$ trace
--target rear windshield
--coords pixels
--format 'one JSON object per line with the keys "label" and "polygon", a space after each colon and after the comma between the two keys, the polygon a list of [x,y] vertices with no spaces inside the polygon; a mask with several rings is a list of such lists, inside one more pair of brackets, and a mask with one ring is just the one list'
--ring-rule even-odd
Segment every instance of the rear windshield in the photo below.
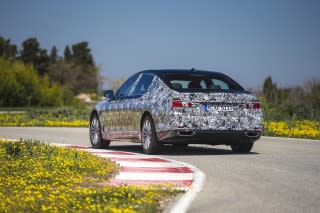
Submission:
{"label": "rear windshield", "polygon": [[191,73],[162,73],[161,76],[162,78],[169,87],[180,92],[196,92],[200,91],[205,92],[212,92],[217,91],[221,92],[226,91],[244,91],[243,87],[242,87],[236,82],[227,76],[222,74],[208,73]]}

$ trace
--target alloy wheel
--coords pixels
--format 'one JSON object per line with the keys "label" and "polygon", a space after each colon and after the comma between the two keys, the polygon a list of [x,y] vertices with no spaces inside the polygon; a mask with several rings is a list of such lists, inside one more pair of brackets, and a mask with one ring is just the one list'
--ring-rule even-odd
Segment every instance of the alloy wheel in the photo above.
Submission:
{"label": "alloy wheel", "polygon": [[100,127],[99,122],[96,116],[94,116],[91,121],[90,128],[90,138],[93,145],[97,145],[99,143],[100,139]]}
{"label": "alloy wheel", "polygon": [[151,125],[150,121],[148,120],[149,119],[145,120],[142,131],[142,143],[145,150],[148,150],[150,146],[152,134]]}

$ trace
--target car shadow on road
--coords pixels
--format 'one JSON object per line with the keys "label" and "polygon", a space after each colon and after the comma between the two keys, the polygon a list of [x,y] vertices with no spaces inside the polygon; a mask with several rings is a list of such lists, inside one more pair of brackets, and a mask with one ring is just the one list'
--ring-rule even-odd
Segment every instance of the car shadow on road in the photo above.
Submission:
{"label": "car shadow on road", "polygon": [[[260,154],[256,152],[244,153],[234,153],[230,148],[226,146],[225,148],[216,148],[213,146],[208,146],[190,145],[186,147],[182,148],[177,148],[170,145],[164,145],[162,151],[159,155],[164,155],[168,156],[173,155],[171,156],[180,155],[178,156],[184,155],[188,156],[189,155],[238,155],[251,155]],[[134,144],[132,145],[114,145],[110,144],[110,149],[120,151],[124,151],[136,153],[143,154],[142,147],[139,145]]]}

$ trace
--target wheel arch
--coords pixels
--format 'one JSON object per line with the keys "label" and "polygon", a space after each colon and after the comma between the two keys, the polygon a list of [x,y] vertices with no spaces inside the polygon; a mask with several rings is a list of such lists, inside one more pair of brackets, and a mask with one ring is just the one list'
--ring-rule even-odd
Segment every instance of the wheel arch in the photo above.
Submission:
{"label": "wheel arch", "polygon": [[99,115],[97,110],[95,109],[93,109],[90,114],[90,122],[91,120],[93,115],[97,115],[99,119]]}
{"label": "wheel arch", "polygon": [[140,130],[141,130],[143,123],[143,121],[146,116],[149,116],[152,120],[154,124],[154,122],[153,118],[150,112],[148,111],[144,111],[141,116],[140,123]]}
{"label": "wheel arch", "polygon": [[[160,142],[159,142],[156,129],[154,120],[151,113],[148,111],[146,111],[142,113],[142,114],[140,122],[140,137],[143,149],[145,154],[156,154],[160,152],[163,144]],[[151,129],[150,131],[152,132],[151,135],[154,135],[150,137],[155,139],[150,140],[148,148],[145,148],[145,146],[142,137],[143,126],[144,120],[148,115],[151,118],[149,119],[152,124],[151,125]]]}
{"label": "wheel arch", "polygon": [[153,123],[154,128],[156,137],[158,141],[159,141],[157,129],[156,122],[152,115],[153,114],[149,111],[147,110],[143,112],[140,120],[140,131],[141,131],[143,123],[144,120],[146,116],[149,116],[151,119]]}

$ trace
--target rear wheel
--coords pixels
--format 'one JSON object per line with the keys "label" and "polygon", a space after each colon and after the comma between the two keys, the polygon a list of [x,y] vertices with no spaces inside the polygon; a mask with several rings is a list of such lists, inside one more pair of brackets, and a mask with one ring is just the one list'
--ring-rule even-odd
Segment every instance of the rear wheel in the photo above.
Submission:
{"label": "rear wheel", "polygon": [[92,115],[90,121],[89,133],[90,137],[90,141],[92,145],[93,148],[105,148],[109,146],[110,142],[111,141],[107,141],[102,138],[101,130],[100,125],[99,119],[97,114],[96,113]]}
{"label": "rear wheel", "polygon": [[231,145],[231,148],[233,152],[238,153],[249,153],[251,150],[253,146],[253,143],[245,143],[241,144],[235,144]]}
{"label": "rear wheel", "polygon": [[162,145],[161,143],[157,141],[155,130],[155,129],[152,118],[149,116],[145,116],[145,117],[143,120],[141,131],[141,141],[144,153],[149,154],[156,154],[160,152],[162,147]]}

